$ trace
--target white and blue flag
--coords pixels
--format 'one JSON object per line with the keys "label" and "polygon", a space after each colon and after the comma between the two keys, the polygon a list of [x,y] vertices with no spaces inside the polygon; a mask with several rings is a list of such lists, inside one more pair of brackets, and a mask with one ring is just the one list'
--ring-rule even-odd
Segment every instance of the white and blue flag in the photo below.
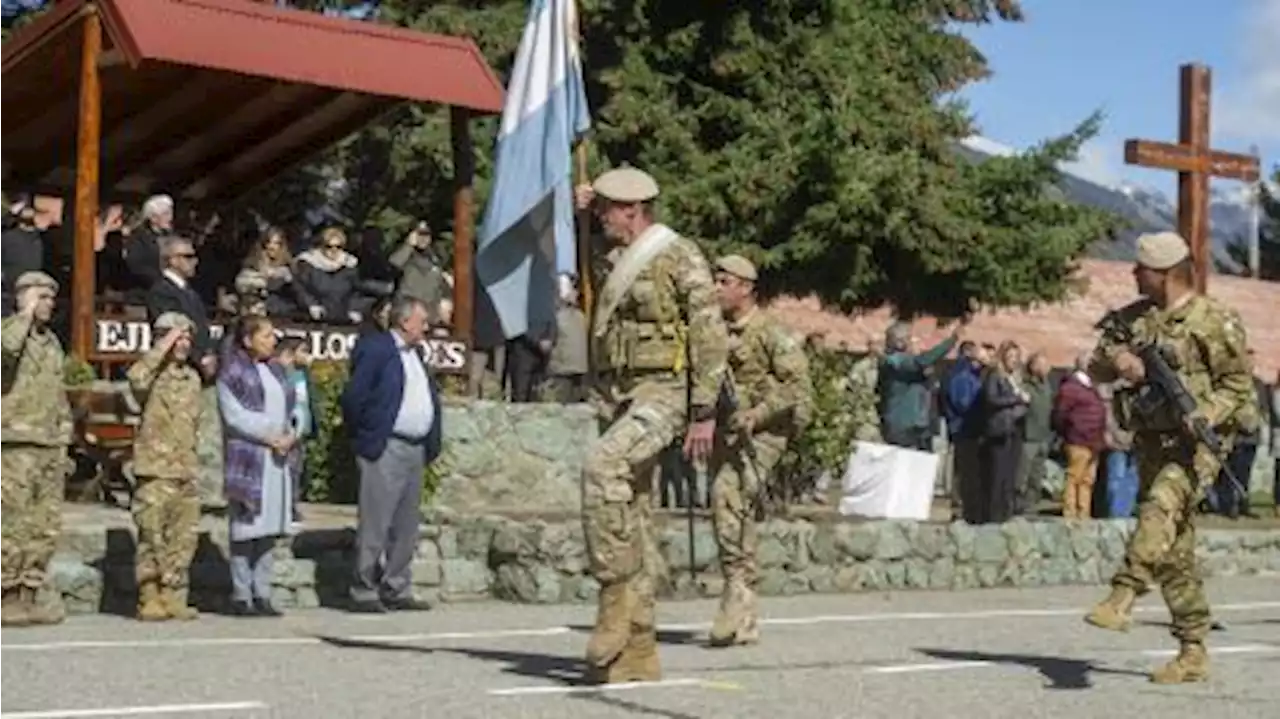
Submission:
{"label": "white and blue flag", "polygon": [[530,326],[555,321],[556,274],[577,274],[572,183],[574,141],[590,127],[578,39],[576,3],[572,0],[533,0],[508,86],[497,146],[495,178],[478,235],[475,272],[507,339],[525,334]]}

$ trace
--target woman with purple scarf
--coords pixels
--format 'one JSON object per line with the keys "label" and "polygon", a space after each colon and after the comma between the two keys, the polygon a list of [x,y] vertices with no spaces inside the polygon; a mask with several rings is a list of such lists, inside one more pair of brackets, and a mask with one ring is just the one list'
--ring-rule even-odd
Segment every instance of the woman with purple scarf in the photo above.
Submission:
{"label": "woman with purple scarf", "polygon": [[280,616],[270,601],[273,572],[272,552],[276,539],[287,534],[293,515],[294,497],[292,477],[296,474],[298,453],[293,451],[297,439],[291,432],[290,419],[296,397],[281,368],[271,361],[276,343],[274,327],[268,318],[252,316],[240,320],[217,382],[219,404],[224,425],[225,491],[230,507],[230,545],[233,592],[232,613],[239,616]]}

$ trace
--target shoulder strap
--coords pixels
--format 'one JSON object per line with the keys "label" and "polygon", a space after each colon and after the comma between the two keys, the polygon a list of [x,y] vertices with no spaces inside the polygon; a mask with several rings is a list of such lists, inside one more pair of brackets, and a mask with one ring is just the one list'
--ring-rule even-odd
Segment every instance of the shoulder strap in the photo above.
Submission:
{"label": "shoulder strap", "polygon": [[624,252],[608,277],[601,292],[600,301],[594,321],[593,334],[598,337],[603,335],[614,312],[639,275],[649,264],[679,237],[673,229],[658,223],[638,239]]}

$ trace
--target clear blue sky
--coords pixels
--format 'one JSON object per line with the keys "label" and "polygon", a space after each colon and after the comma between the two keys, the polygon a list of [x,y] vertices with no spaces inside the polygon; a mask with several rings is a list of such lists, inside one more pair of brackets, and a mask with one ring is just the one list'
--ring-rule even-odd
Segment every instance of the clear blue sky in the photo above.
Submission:
{"label": "clear blue sky", "polygon": [[1107,114],[1101,135],[1084,150],[1078,170],[1087,177],[1111,183],[1126,180],[1170,191],[1175,185],[1173,173],[1126,167],[1123,162],[1123,140],[1130,137],[1175,141],[1177,132],[1178,66],[1187,62],[1205,62],[1213,71],[1211,127],[1215,149],[1246,152],[1253,143],[1259,146],[1266,171],[1280,163],[1280,0],[1023,0],[1025,23],[1000,23],[963,30],[986,56],[995,75],[964,90],[984,137],[1021,149],[1069,129],[1097,108]]}

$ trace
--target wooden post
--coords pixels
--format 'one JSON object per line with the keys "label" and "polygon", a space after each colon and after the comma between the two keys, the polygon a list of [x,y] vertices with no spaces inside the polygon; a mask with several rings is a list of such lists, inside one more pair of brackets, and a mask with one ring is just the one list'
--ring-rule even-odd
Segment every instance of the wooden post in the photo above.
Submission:
{"label": "wooden post", "polygon": [[[592,253],[590,237],[590,227],[591,219],[590,208],[576,211],[576,225],[580,304],[589,321],[594,309],[594,295]],[[576,179],[575,186],[589,182],[585,140],[580,140],[575,150],[576,168]]]}
{"label": "wooden post", "polygon": [[1187,64],[1180,67],[1179,141],[1175,144],[1129,139],[1125,145],[1125,160],[1129,165],[1178,170],[1178,231],[1189,244],[1196,273],[1197,290],[1202,294],[1206,291],[1211,259],[1209,228],[1209,179],[1214,176],[1253,182],[1259,178],[1260,168],[1257,157],[1211,150],[1210,119],[1211,71],[1203,65]]}
{"label": "wooden post", "polygon": [[78,118],[77,161],[75,192],[74,245],[72,269],[71,310],[71,342],[73,356],[87,361],[94,341],[95,255],[94,243],[97,224],[100,162],[101,92],[98,63],[102,42],[101,20],[96,7],[90,5],[84,16]]}
{"label": "wooden post", "polygon": [[455,336],[466,340],[469,346],[474,344],[474,253],[475,249],[474,224],[474,202],[473,189],[474,157],[469,129],[470,112],[465,108],[451,107],[451,145],[454,170],[454,210],[453,225],[454,247],[453,272],[454,276],[453,299],[453,320]]}

